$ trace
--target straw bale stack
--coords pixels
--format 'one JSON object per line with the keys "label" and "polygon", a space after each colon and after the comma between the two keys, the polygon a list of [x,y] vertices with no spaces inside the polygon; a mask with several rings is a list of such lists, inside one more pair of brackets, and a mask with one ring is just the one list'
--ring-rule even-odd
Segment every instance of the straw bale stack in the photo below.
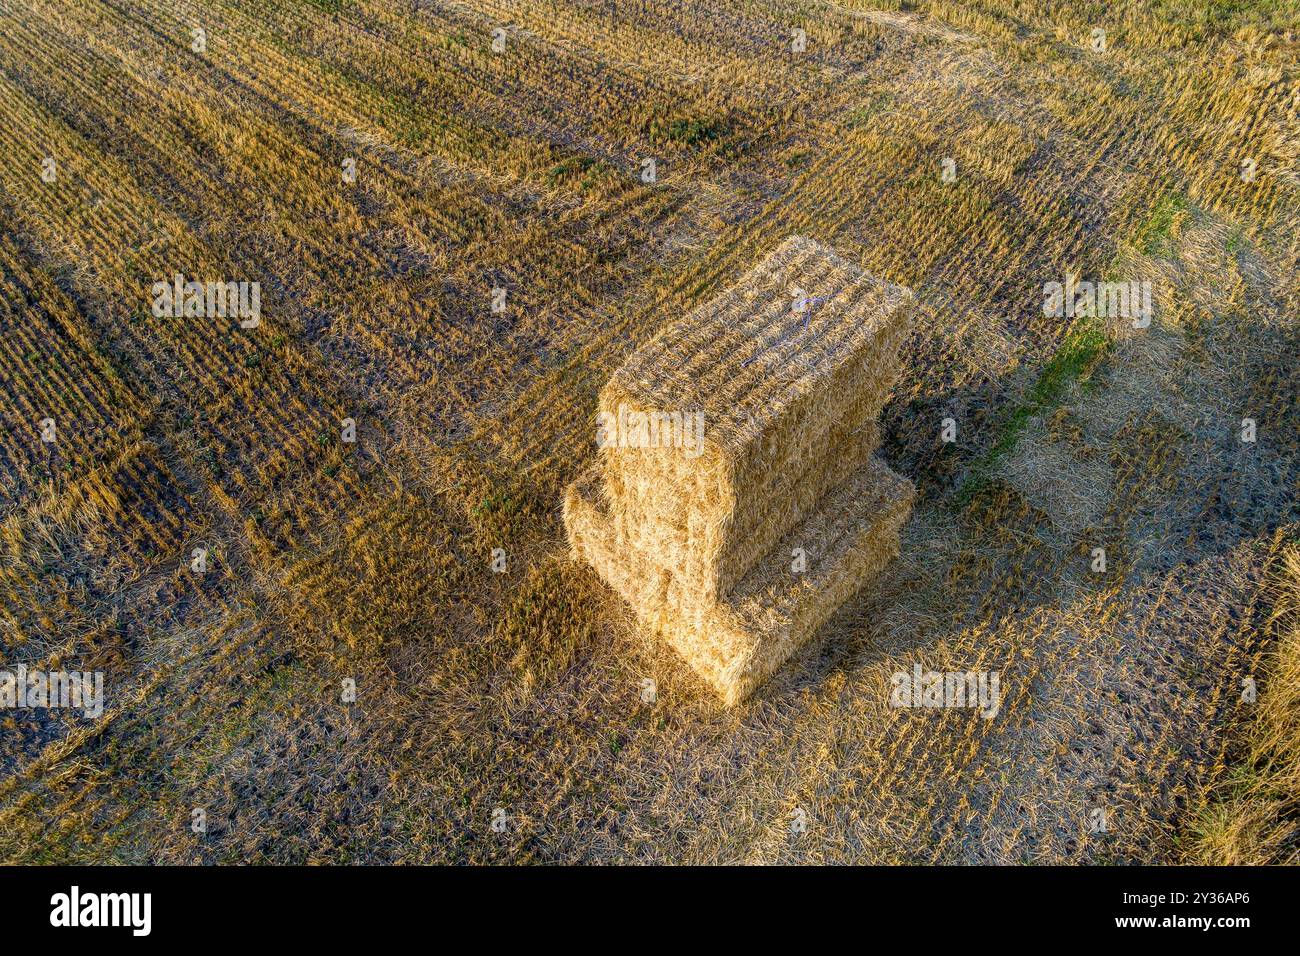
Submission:
{"label": "straw bale stack", "polygon": [[[716,688],[728,704],[744,698],[808,638],[833,610],[892,559],[913,498],[912,486],[871,456],[879,442],[878,415],[898,375],[898,350],[908,330],[912,294],[902,287],[873,278],[813,241],[795,236],[784,243],[727,292],[671,324],[616,371],[600,395],[598,417],[599,462],[568,489],[563,513],[572,548],[630,603],[643,623],[659,632]],[[806,555],[806,569],[797,567],[796,548]]]}

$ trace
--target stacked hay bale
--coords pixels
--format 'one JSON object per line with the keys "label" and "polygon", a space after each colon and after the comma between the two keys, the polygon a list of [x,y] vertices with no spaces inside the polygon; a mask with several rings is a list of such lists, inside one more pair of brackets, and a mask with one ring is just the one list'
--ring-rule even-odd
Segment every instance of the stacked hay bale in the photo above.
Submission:
{"label": "stacked hay bale", "polygon": [[833,611],[898,554],[898,532],[911,509],[913,487],[871,455],[880,440],[877,418],[898,375],[898,351],[910,323],[910,291],[874,278],[812,240],[793,236],[721,296],[672,323],[617,370],[600,394],[597,432],[600,460],[568,489],[563,513],[571,547],[630,603],[642,623],[660,633],[731,703],[741,700],[788,658]]}

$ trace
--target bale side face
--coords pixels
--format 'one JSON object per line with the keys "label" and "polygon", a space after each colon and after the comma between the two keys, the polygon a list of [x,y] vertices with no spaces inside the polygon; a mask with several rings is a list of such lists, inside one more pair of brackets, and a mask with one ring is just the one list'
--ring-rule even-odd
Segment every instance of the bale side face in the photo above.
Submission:
{"label": "bale side face", "polygon": [[[732,702],[745,698],[814,635],[830,615],[898,556],[900,530],[910,514],[915,497],[915,486],[873,457],[861,473],[826,497],[818,509],[750,572],[725,604],[736,629],[758,636],[749,655],[726,665],[725,696]],[[791,551],[798,547],[804,548],[809,568],[798,584],[791,585]]]}
{"label": "bale side face", "polygon": [[[859,472],[829,495],[811,515],[756,564],[727,600],[703,607],[641,552],[618,548],[597,472],[594,468],[571,486],[565,501],[564,517],[572,548],[630,603],[642,624],[661,634],[729,705],[745,698],[803,644],[838,606],[897,555],[899,529],[909,513],[914,493],[910,484],[873,458]],[[791,565],[793,549],[803,548],[808,561],[805,573],[793,573]]]}
{"label": "bale side face", "polygon": [[728,593],[763,554],[769,552],[787,531],[810,513],[822,497],[861,468],[879,444],[879,425],[870,421],[854,429],[836,425],[829,433],[826,452],[819,461],[791,462],[787,470],[778,474],[760,499],[734,503],[728,516],[708,515],[707,500],[692,499],[680,503],[675,512],[654,514],[645,499],[626,494],[614,499],[608,508],[617,547],[641,552],[672,573],[684,591],[695,595],[699,604],[710,604]]}
{"label": "bale side face", "polygon": [[665,569],[656,566],[632,549],[618,547],[603,494],[599,470],[594,468],[587,471],[567,488],[563,510],[563,519],[571,550],[578,557],[590,564],[597,573],[629,603],[642,623],[654,630],[660,630],[671,614],[668,593],[672,584],[672,575]]}

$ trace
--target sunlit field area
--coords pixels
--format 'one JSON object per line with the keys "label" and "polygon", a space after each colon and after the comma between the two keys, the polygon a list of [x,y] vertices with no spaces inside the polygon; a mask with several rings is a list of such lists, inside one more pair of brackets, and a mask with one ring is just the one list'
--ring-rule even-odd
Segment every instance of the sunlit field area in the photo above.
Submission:
{"label": "sunlit field area", "polygon": [[[0,0],[0,861],[38,863],[1281,863],[1300,855],[1300,17],[1292,0],[511,0]],[[794,235],[913,295],[895,383],[881,401],[875,457],[916,491],[893,557],[764,680],[728,699],[571,548],[562,513],[567,489],[599,460],[595,419],[602,390],[629,358],[733,288]],[[899,705],[899,674],[996,677],[992,706]],[[871,480],[850,461],[825,491]],[[58,675],[72,675],[79,704],[59,707]]]}

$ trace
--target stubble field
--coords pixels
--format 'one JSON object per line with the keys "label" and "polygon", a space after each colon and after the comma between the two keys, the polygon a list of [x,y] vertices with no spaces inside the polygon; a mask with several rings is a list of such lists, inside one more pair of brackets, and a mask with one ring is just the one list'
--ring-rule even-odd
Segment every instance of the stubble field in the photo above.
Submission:
{"label": "stubble field", "polygon": [[[1300,523],[1300,23],[1290,3],[893,2],[482,0],[0,0],[0,656],[3,666],[104,672],[104,715],[20,709],[0,714],[0,860],[38,862],[835,862],[892,863],[1183,862],[1222,838],[1223,804],[1260,765],[1248,741],[1257,702],[1267,702],[1295,607],[1279,597]],[[670,319],[708,300],[791,234],[810,236],[918,296],[904,376],[882,418],[884,459],[919,490],[898,560],[747,702],[727,710],[673,653],[639,629],[615,594],[568,555],[559,510],[564,489],[592,460],[595,395],[616,367]],[[890,707],[891,674],[931,669],[1000,673],[998,714]],[[1151,324],[1045,316],[1043,284],[1072,277],[1151,283]],[[175,276],[261,285],[261,322],[154,314],[151,286]],[[1282,824],[1271,850],[1295,854],[1295,824]]]}

